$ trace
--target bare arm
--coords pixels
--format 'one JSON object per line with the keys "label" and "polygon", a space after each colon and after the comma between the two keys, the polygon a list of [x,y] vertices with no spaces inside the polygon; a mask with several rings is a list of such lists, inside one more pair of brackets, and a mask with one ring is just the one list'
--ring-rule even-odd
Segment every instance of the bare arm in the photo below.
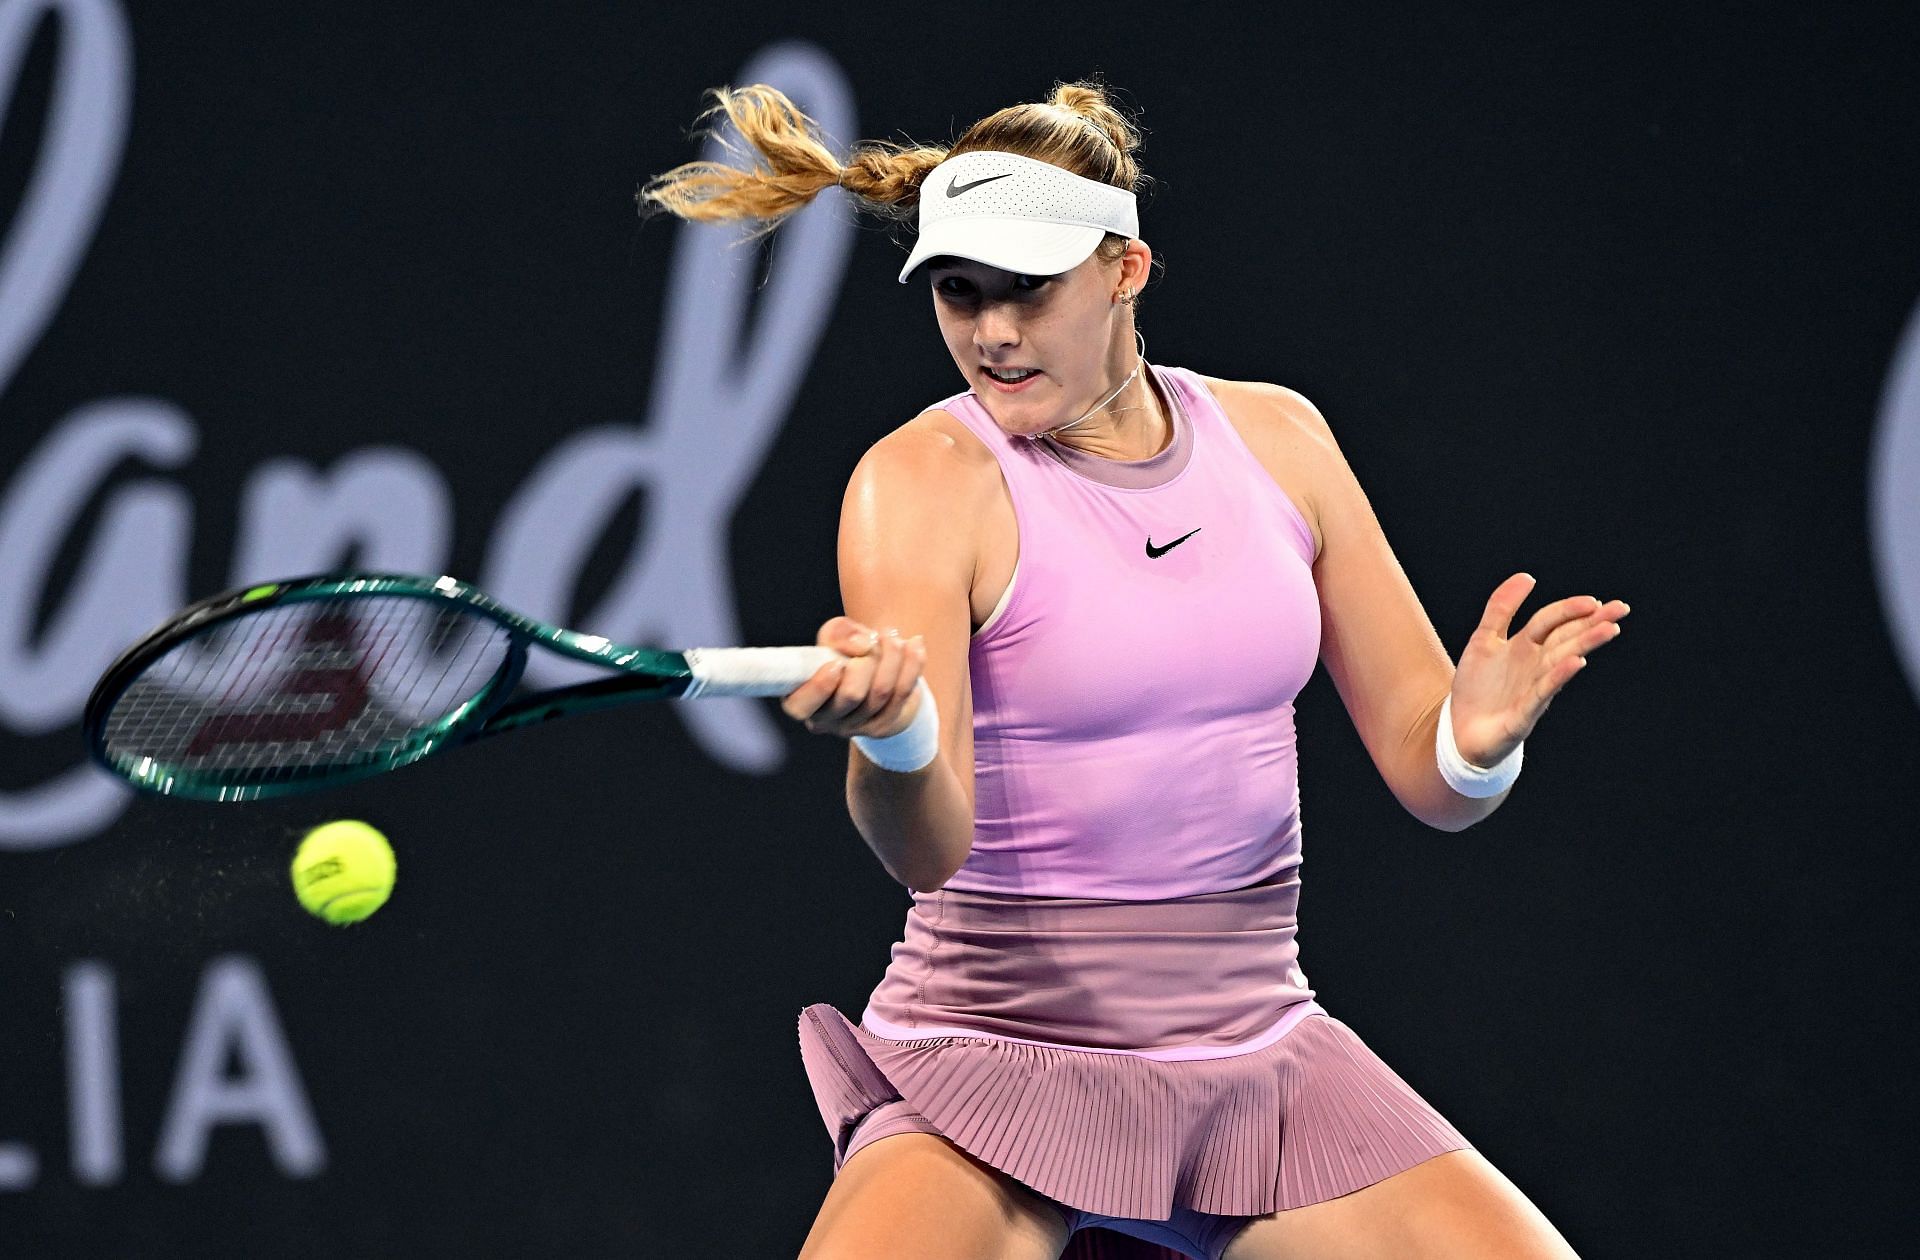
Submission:
{"label": "bare arm", "polygon": [[1236,383],[1253,396],[1241,431],[1269,469],[1292,468],[1318,545],[1313,568],[1322,618],[1322,658],[1380,775],[1405,809],[1430,826],[1455,833],[1490,815],[1508,795],[1466,797],[1449,786],[1436,765],[1435,747],[1442,707],[1451,694],[1452,741],[1471,764],[1495,766],[1532,733],[1551,701],[1596,650],[1615,639],[1630,608],[1625,601],[1572,596],[1541,605],[1517,631],[1511,625],[1535,580],[1517,572],[1496,587],[1456,666],[1438,638],[1325,420],[1306,398],[1269,384]]}
{"label": "bare arm", "polygon": [[[971,716],[967,661],[975,545],[970,523],[977,518],[979,477],[948,436],[929,426],[910,424],[880,440],[864,456],[850,479],[842,509],[838,550],[844,615],[822,626],[819,642],[858,658],[838,672],[828,666],[782,704],[815,731],[883,736],[902,731],[917,711],[913,682],[923,674],[935,701],[940,727],[940,751],[928,765],[912,773],[884,770],[850,747],[846,800],[855,825],[893,879],[918,892],[938,888],[965,862],[973,835]],[[879,634],[871,649],[866,644],[869,630]]]}
{"label": "bare arm", "polygon": [[1313,570],[1322,619],[1322,659],[1373,762],[1397,800],[1417,819],[1441,830],[1457,833],[1492,813],[1509,794],[1474,799],[1455,792],[1440,775],[1434,755],[1438,718],[1454,682],[1455,668],[1386,539],[1374,511],[1321,414],[1302,396],[1275,386],[1272,396],[1280,421],[1310,439],[1297,445],[1314,462],[1313,485],[1323,539]]}

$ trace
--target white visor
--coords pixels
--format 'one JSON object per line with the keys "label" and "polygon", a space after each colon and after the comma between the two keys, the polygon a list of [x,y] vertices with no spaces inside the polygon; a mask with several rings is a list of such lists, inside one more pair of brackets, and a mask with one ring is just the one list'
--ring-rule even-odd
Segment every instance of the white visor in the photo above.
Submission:
{"label": "white visor", "polygon": [[957,256],[1026,275],[1054,275],[1071,269],[1086,259],[1109,231],[1132,239],[1138,235],[1136,200],[1133,192],[1077,175],[1051,163],[1003,152],[974,151],[955,156],[935,167],[922,181],[918,208],[918,239],[898,279],[904,284],[915,267],[936,256]]}

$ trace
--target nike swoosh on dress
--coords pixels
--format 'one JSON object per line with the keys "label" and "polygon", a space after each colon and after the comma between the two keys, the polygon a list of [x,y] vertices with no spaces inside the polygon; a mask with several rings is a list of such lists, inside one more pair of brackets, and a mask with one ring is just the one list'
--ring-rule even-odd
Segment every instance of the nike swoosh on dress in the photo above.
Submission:
{"label": "nike swoosh on dress", "polygon": [[1149,537],[1146,542],[1146,554],[1151,558],[1158,558],[1201,530],[1199,526],[1195,529],[1167,544],[1161,547],[1156,548]]}

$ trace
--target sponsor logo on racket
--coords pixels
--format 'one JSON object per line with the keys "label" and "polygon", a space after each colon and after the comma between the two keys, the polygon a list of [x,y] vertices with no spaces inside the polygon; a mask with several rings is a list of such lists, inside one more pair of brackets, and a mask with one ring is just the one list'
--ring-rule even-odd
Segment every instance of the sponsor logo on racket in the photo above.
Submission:
{"label": "sponsor logo on racket", "polygon": [[[336,611],[321,611],[305,628],[299,666],[284,679],[265,707],[216,713],[201,724],[185,748],[188,756],[203,757],[226,745],[308,741],[345,727],[367,709],[371,689],[368,662],[358,642],[359,629],[354,620]],[[309,707],[290,707],[288,701],[315,696],[325,703]]]}

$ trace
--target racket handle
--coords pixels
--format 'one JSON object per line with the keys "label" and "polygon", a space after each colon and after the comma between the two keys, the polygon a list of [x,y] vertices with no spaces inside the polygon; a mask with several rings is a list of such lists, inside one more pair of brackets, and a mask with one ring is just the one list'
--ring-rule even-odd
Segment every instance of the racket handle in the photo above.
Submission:
{"label": "racket handle", "polygon": [[681,698],[703,698],[721,696],[784,696],[805,682],[815,671],[828,662],[843,659],[841,655],[828,647],[799,647],[696,648],[682,653],[695,679]]}

